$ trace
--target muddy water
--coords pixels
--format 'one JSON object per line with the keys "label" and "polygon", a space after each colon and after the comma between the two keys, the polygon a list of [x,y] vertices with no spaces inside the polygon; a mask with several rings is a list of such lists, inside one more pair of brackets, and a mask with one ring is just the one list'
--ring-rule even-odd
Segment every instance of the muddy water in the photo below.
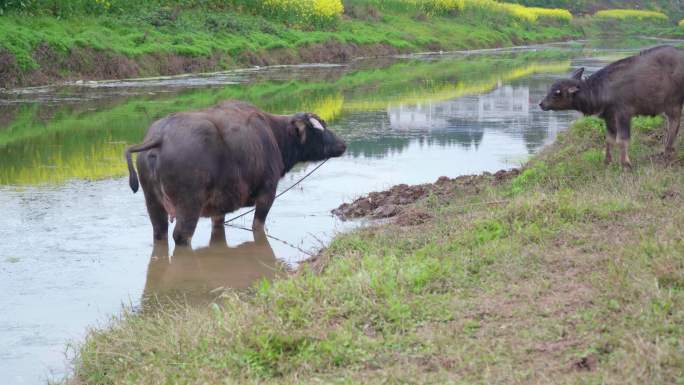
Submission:
{"label": "muddy water", "polygon": [[[64,375],[71,351],[64,349],[68,341],[80,342],[88,326],[100,325],[126,305],[136,308],[149,303],[164,307],[164,298],[205,305],[224,287],[246,288],[259,278],[270,278],[324,245],[336,234],[359,224],[338,221],[329,214],[332,208],[361,194],[400,183],[425,183],[438,178],[515,167],[548,143],[577,116],[572,113],[543,113],[535,106],[551,81],[581,64],[593,69],[634,50],[585,49],[580,43],[511,50],[417,56],[359,61],[347,66],[318,65],[244,70],[218,74],[138,81],[86,83],[0,92],[0,315],[0,377],[3,383],[35,384]],[[244,99],[275,113],[313,110],[329,121],[329,126],[349,142],[346,156],[330,161],[305,182],[276,201],[267,221],[268,233],[280,240],[256,238],[250,232],[231,228],[211,239],[211,222],[201,220],[190,249],[174,250],[173,245],[153,245],[142,194],[131,194],[121,153],[126,144],[138,142],[150,122],[173,111],[205,107],[227,98]],[[280,189],[287,187],[315,166],[310,164],[297,167],[281,181]],[[250,214],[235,223],[249,227]],[[653,45],[653,40],[634,45]]]}

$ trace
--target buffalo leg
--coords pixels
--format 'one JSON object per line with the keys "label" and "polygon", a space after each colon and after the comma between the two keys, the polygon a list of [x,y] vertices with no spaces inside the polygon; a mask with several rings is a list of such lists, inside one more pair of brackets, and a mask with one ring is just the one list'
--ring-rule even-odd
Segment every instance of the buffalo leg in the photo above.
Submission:
{"label": "buffalo leg", "polygon": [[266,218],[275,198],[275,189],[263,193],[257,198],[256,203],[256,207],[252,227],[253,232],[263,232]]}
{"label": "buffalo leg", "polygon": [[618,118],[617,135],[617,144],[620,150],[620,159],[622,167],[627,169],[631,169],[632,165],[628,154],[630,139],[630,134],[631,116],[623,116]]}
{"label": "buffalo leg", "polygon": [[616,139],[617,131],[616,127],[617,125],[615,119],[611,117],[610,119],[606,119],[606,124],[607,132],[606,130],[605,149],[605,153],[604,164],[609,165],[612,161],[612,148],[616,143]]}
{"label": "buffalo leg", "polygon": [[674,143],[676,139],[679,129],[681,117],[681,105],[679,107],[673,110],[668,112],[666,115],[668,122],[668,128],[666,141],[665,146],[665,154],[670,155],[674,153]]}
{"label": "buffalo leg", "polygon": [[179,210],[177,219],[173,234],[173,237],[176,245],[183,246],[189,245],[195,230],[200,214],[200,208],[195,209],[187,209]]}
{"label": "buffalo leg", "polygon": [[224,229],[225,227],[225,218],[224,214],[219,216],[213,216],[212,219],[212,229]]}
{"label": "buffalo leg", "polygon": [[147,210],[153,227],[153,236],[154,240],[161,241],[166,240],[168,236],[168,214],[157,195],[153,190],[152,186],[147,186],[143,185],[143,190],[145,198]]}
{"label": "buffalo leg", "polygon": [[226,244],[225,231],[225,216],[213,216],[212,219],[212,229],[210,241],[210,244],[215,245],[222,244]]}

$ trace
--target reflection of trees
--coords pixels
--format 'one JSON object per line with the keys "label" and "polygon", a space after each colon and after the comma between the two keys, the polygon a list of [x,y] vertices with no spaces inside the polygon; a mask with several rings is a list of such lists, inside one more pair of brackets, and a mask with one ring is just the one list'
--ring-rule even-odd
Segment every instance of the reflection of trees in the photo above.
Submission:
{"label": "reflection of trees", "polygon": [[[315,69],[289,69],[285,72],[271,71],[256,74],[249,79],[255,83],[211,86],[191,88],[127,88],[86,90],[76,89],[59,90],[55,97],[59,104],[24,105],[20,108],[0,106],[0,114],[5,119],[0,124],[0,184],[30,184],[63,181],[72,178],[101,178],[122,175],[126,172],[120,153],[125,144],[139,141],[148,125],[154,120],[172,112],[207,107],[225,99],[239,99],[249,101],[270,112],[287,113],[302,110],[311,110],[330,120],[331,127],[351,142],[360,144],[357,151],[350,145],[350,154],[380,156],[391,151],[401,151],[409,144],[407,139],[426,135],[409,127],[408,132],[397,133],[391,130],[385,111],[388,105],[409,104],[424,101],[455,100],[457,96],[478,94],[493,89],[502,79],[509,80],[537,72],[552,71],[567,66],[567,62],[546,63],[543,59],[557,60],[567,58],[567,53],[552,50],[547,52],[490,55],[460,56],[437,60],[406,60],[390,63],[382,62],[383,68],[362,67],[350,71],[337,68]],[[446,114],[449,133],[440,140],[468,147],[479,145],[483,132],[467,128],[454,129],[455,122]],[[378,136],[389,136],[388,140],[378,140]],[[74,97],[83,99],[65,102]],[[151,90],[156,91],[153,95],[146,94]]]}
{"label": "reflection of trees", "polygon": [[453,130],[433,131],[428,135],[424,132],[417,131],[413,132],[404,132],[401,136],[393,135],[371,137],[354,139],[349,142],[347,153],[354,157],[382,158],[394,153],[400,153],[408,147],[412,141],[416,141],[421,144],[445,146],[450,146],[457,145],[466,149],[477,148],[481,142],[484,134],[484,127],[460,127]]}
{"label": "reflection of trees", "polygon": [[484,135],[485,129],[485,125],[476,123],[464,124],[461,122],[450,120],[452,124],[448,130],[433,132],[428,141],[429,144],[436,143],[443,146],[448,145],[459,145],[465,149],[478,148]]}
{"label": "reflection of trees", "polygon": [[354,157],[381,158],[393,153],[401,153],[410,144],[411,138],[405,137],[375,137],[377,138],[357,139],[348,143],[348,147],[347,154],[348,154]]}

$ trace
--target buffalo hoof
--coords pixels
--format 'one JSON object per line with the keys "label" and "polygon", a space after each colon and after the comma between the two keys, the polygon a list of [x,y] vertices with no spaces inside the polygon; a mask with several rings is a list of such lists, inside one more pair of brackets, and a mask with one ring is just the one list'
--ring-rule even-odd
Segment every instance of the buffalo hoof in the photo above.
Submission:
{"label": "buffalo hoof", "polygon": [[176,246],[189,246],[190,244],[190,239],[185,237],[174,237],[174,242]]}
{"label": "buffalo hoof", "polygon": [[666,160],[671,160],[675,158],[675,149],[673,148],[666,148],[663,154],[663,158]]}
{"label": "buffalo hoof", "polygon": [[612,157],[608,156],[607,155],[604,159],[604,164],[605,166],[609,166],[612,162]]}

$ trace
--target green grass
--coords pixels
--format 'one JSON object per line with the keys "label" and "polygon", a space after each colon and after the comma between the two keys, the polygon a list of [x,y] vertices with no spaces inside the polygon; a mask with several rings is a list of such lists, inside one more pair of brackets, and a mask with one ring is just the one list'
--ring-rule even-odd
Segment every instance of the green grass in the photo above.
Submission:
{"label": "green grass", "polygon": [[430,221],[418,226],[380,225],[338,236],[315,264],[287,278],[258,284],[248,293],[228,292],[217,304],[208,308],[181,307],[163,312],[128,312],[112,320],[109,326],[91,330],[76,359],[75,380],[83,384],[160,383],[263,383],[267,384],[364,383],[510,383],[679,383],[684,366],[684,243],[681,236],[684,225],[684,149],[680,144],[676,160],[668,166],[650,158],[661,150],[662,119],[635,119],[631,155],[636,167],[633,173],[602,164],[603,126],[597,119],[582,119],[527,165],[524,172],[510,182],[493,184],[493,177],[484,177],[469,189],[455,183],[449,193],[424,199],[411,208],[432,215]]}
{"label": "green grass", "polygon": [[[580,31],[565,22],[546,22],[542,13],[538,22],[525,21],[510,15],[490,14],[474,9],[461,14],[424,17],[417,11],[396,10],[392,8],[371,11],[367,0],[348,1],[348,15],[332,26],[322,27],[315,24],[304,27],[274,18],[226,7],[197,6],[193,7],[145,6],[131,12],[69,13],[55,15],[38,12],[29,16],[15,10],[0,17],[0,50],[11,54],[16,73],[19,84],[31,82],[31,72],[42,66],[51,66],[48,77],[69,77],[70,73],[102,73],[103,63],[133,61],[138,68],[134,71],[137,76],[151,76],[159,74],[159,54],[196,58],[207,63],[208,68],[217,70],[250,64],[251,58],[258,57],[267,62],[277,62],[307,55],[300,51],[317,44],[332,43],[340,45],[366,46],[385,45],[401,51],[477,48],[507,46],[531,42],[552,41],[580,36]],[[82,50],[95,50],[93,59],[84,60]],[[45,47],[49,47],[49,55],[41,60]]]}
{"label": "green grass", "polygon": [[610,9],[608,10],[603,10],[599,11],[594,14],[594,18],[616,19],[626,21],[636,20],[641,21],[647,20],[654,21],[666,22],[670,19],[664,13],[655,11],[636,10],[628,9]]}
{"label": "green grass", "polygon": [[583,0],[579,1],[575,0],[508,0],[511,2],[519,3],[528,6],[537,6],[549,8],[562,8],[570,10],[574,15],[592,13],[598,10],[619,8],[641,10],[651,10],[661,12],[677,18],[684,16],[684,10],[679,2],[670,0]]}
{"label": "green grass", "polygon": [[610,35],[623,37],[626,36],[650,36],[679,37],[684,35],[683,31],[675,25],[674,21],[670,20],[667,15],[661,12],[653,11],[625,9],[609,9],[598,11],[593,16],[579,20],[577,24],[583,27],[585,35],[591,36]]}

